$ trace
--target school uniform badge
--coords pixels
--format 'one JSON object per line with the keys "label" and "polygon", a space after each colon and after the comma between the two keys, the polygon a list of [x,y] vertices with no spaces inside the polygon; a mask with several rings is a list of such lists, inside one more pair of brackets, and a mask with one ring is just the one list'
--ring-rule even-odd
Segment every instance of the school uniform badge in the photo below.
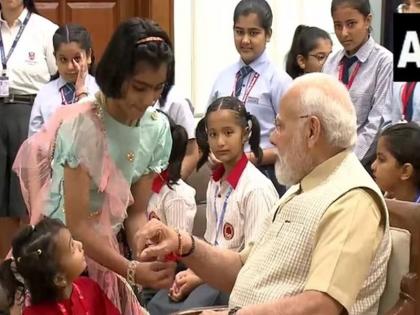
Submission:
{"label": "school uniform badge", "polygon": [[36,64],[37,60],[36,59],[36,55],[34,51],[29,51],[27,57],[25,61],[27,64],[32,65]]}
{"label": "school uniform badge", "polygon": [[224,225],[223,230],[223,235],[226,240],[231,240],[234,236],[234,228],[232,224],[226,222]]}

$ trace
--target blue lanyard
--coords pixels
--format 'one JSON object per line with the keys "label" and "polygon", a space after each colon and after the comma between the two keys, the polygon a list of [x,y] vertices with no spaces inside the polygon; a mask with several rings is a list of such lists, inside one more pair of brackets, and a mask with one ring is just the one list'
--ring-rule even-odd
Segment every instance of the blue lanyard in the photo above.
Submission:
{"label": "blue lanyard", "polygon": [[217,196],[219,192],[219,187],[215,190],[214,201],[214,211],[216,218],[216,233],[214,243],[214,245],[218,245],[217,239],[221,229],[224,219],[226,211],[228,200],[233,190],[230,186],[229,189],[227,193],[223,204],[222,211],[219,217],[218,218],[217,211],[216,203],[217,199]]}
{"label": "blue lanyard", "polygon": [[5,54],[2,36],[1,31],[0,32],[0,48],[1,58],[3,69],[7,69],[6,68],[7,63],[15,48],[28,22],[31,15],[31,11],[30,13],[29,10],[24,20],[19,29],[18,34],[17,34],[7,55],[6,57]]}

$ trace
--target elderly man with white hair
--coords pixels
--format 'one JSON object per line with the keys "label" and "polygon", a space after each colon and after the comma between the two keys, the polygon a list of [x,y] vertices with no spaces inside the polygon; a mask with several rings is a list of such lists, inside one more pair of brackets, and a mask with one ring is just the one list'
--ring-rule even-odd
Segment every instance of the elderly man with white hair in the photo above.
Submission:
{"label": "elderly man with white hair", "polygon": [[150,221],[139,236],[139,246],[149,245],[141,253],[142,259],[148,259],[172,252],[178,253],[185,264],[211,285],[231,293],[229,302],[230,310],[224,313],[241,315],[252,314],[312,315],[367,314],[377,314],[379,301],[385,285],[386,270],[391,248],[387,210],[380,190],[364,169],[352,151],[356,138],[356,114],[347,89],[334,78],[324,74],[317,73],[303,76],[295,80],[282,99],[271,140],[277,148],[278,157],[276,171],[280,182],[291,187],[278,202],[273,216],[268,219],[256,242],[238,253],[216,248],[183,232],[174,231],[157,221]]}

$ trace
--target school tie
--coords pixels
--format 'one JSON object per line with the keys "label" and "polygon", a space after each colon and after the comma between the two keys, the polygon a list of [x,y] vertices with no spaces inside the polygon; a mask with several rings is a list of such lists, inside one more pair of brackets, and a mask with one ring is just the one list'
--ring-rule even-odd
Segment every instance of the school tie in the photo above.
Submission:
{"label": "school tie", "polygon": [[417,82],[406,82],[404,88],[405,93],[406,91],[406,95],[403,95],[403,103],[406,102],[406,104],[403,104],[403,113],[405,117],[404,118],[408,121],[412,121],[413,114],[414,108],[413,109],[414,104],[413,103],[414,99],[413,98],[414,94],[414,90],[416,86]]}
{"label": "school tie", "polygon": [[75,87],[73,83],[67,83],[61,88],[63,97],[62,103],[63,105],[70,104],[74,103],[75,99]]}
{"label": "school tie", "polygon": [[358,60],[357,56],[353,56],[349,58],[346,56],[344,56],[343,59],[343,72],[342,81],[344,84],[348,84],[349,78],[349,71],[351,67],[354,63],[358,61]]}
{"label": "school tie", "polygon": [[242,87],[244,80],[253,70],[250,66],[246,65],[246,66],[241,67],[239,71],[237,72],[236,76],[235,93],[235,97],[239,97],[240,96]]}

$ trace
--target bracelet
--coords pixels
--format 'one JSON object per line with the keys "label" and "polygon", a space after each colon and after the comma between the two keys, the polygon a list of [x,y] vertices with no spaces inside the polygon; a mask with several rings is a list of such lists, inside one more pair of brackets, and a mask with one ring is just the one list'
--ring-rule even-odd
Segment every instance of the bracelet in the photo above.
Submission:
{"label": "bracelet", "polygon": [[182,236],[178,229],[175,229],[175,230],[177,234],[178,241],[178,245],[177,252],[172,252],[166,255],[165,257],[165,261],[171,261],[178,262],[181,256],[183,247],[182,244]]}
{"label": "bracelet", "polygon": [[182,242],[182,236],[178,229],[174,230],[177,232],[178,240],[178,247],[177,252],[178,256],[181,256],[182,254],[183,249]]}
{"label": "bracelet", "polygon": [[138,264],[138,262],[134,260],[133,260],[128,263],[127,273],[127,277],[126,278],[128,283],[132,286],[136,286],[136,279],[135,274],[136,276],[136,268]]}
{"label": "bracelet", "polygon": [[184,254],[180,253],[181,255],[179,256],[183,257],[187,257],[189,256],[194,252],[195,248],[195,239],[192,234],[190,234],[191,242],[191,247],[189,251],[188,252]]}

